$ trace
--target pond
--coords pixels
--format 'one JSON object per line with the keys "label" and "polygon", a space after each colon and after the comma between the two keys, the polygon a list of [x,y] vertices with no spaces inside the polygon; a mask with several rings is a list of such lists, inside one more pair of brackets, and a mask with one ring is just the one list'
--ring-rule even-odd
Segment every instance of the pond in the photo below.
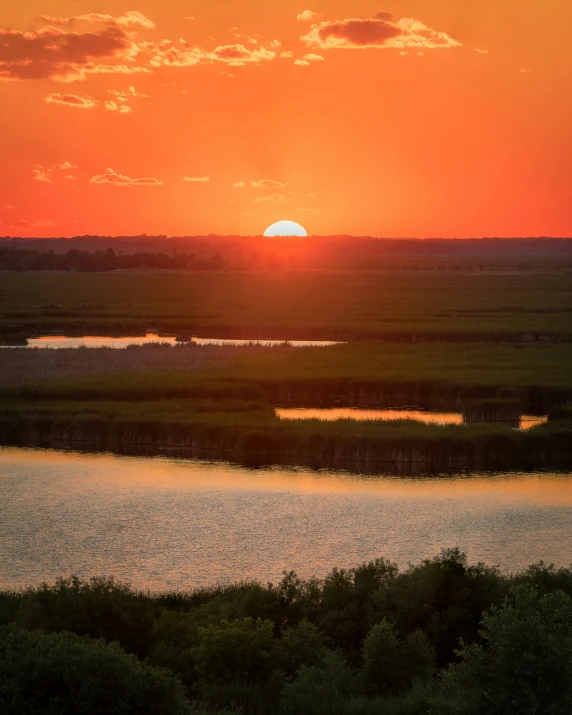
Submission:
{"label": "pond", "polygon": [[509,569],[523,568],[541,559],[568,566],[572,549],[572,479],[565,473],[509,473],[424,477],[361,476],[339,472],[284,468],[247,469],[226,463],[209,463],[164,457],[142,458],[2,447],[0,451],[0,585],[16,587],[75,573],[84,578],[96,575],[110,575],[151,590],[184,589],[247,578],[278,581],[283,571],[295,569],[301,577],[322,576],[335,566],[347,568],[383,555],[403,566],[437,554],[442,547],[459,546],[473,562],[480,560]]}
{"label": "pond", "polygon": [[272,340],[260,340],[204,338],[193,337],[186,341],[178,341],[175,336],[163,336],[153,333],[148,333],[144,336],[127,336],[117,337],[95,336],[73,337],[52,335],[28,339],[28,347],[57,349],[85,347],[98,348],[104,347],[119,348],[126,348],[131,345],[164,344],[177,345],[191,342],[200,345],[237,346],[255,345],[260,346],[282,346],[286,343],[293,347],[323,347],[338,344],[332,341]]}
{"label": "pond", "polygon": [[[417,421],[427,424],[443,425],[464,424],[463,414],[451,412],[435,412],[422,410],[388,409],[380,410],[352,408],[346,408],[277,408],[276,413],[279,418],[285,420],[303,420],[316,419],[324,421],[333,421],[347,419],[362,421],[379,421],[410,420]],[[541,424],[545,424],[548,420],[548,416],[521,415],[519,429],[529,429]]]}

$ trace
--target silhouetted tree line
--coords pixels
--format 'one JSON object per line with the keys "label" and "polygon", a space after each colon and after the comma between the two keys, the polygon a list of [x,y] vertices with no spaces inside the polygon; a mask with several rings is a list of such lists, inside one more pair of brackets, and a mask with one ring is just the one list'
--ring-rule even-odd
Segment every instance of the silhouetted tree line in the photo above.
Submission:
{"label": "silhouetted tree line", "polygon": [[289,572],[277,586],[248,582],[196,591],[153,595],[140,593],[111,580],[97,579],[85,583],[75,578],[18,592],[0,591],[0,711],[5,715],[35,714],[152,713],[199,715],[209,713],[340,715],[563,715],[572,711],[572,570],[537,565],[520,574],[507,575],[481,564],[471,566],[457,549],[402,572],[383,558],[349,570],[333,570],[325,579],[304,581]]}
{"label": "silhouetted tree line", "polygon": [[100,251],[91,252],[74,248],[64,253],[57,253],[52,250],[44,251],[30,249],[8,248],[0,248],[0,270],[21,271],[56,271],[101,272],[120,270],[146,269],[193,270],[221,270],[224,266],[224,260],[221,252],[215,251],[209,258],[186,253],[177,253],[170,255],[163,253],[138,252],[134,253],[118,253],[112,248]]}

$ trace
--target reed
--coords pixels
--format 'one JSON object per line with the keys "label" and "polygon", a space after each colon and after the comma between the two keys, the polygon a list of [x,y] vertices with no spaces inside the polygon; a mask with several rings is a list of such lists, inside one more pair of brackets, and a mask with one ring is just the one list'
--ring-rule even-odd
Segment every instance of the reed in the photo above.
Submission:
{"label": "reed", "polygon": [[532,467],[570,464],[572,457],[571,430],[554,422],[522,433],[502,425],[461,425],[437,426],[408,421],[374,423],[343,420],[332,422],[313,420],[280,422],[266,403],[231,401],[225,403],[203,401],[169,400],[148,403],[80,402],[23,402],[5,403],[0,409],[0,443],[7,444],[93,449],[120,452],[139,448],[152,453],[167,448],[183,450],[196,457],[254,463],[296,464],[315,467],[342,467],[352,465],[356,468],[374,470],[386,464],[396,464],[405,468],[423,464],[427,469],[454,468],[478,469],[497,466]]}

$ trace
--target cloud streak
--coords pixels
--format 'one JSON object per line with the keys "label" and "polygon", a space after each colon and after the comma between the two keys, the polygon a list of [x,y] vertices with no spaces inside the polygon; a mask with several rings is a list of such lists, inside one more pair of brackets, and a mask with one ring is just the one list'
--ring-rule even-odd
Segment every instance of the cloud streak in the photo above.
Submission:
{"label": "cloud streak", "polygon": [[44,101],[49,104],[56,104],[85,109],[93,108],[97,106],[98,102],[90,97],[80,96],[73,94],[53,93],[47,96],[46,96]]}
{"label": "cloud streak", "polygon": [[256,197],[254,201],[257,203],[282,203],[286,201],[287,197],[282,194],[273,194],[268,196],[262,197]]}
{"label": "cloud streak", "polygon": [[391,48],[403,50],[407,48],[428,49],[460,47],[461,43],[446,33],[432,29],[420,21],[412,18],[403,18],[395,22],[385,16],[371,19],[351,18],[338,21],[325,21],[313,25],[309,33],[300,39],[308,46],[323,49],[370,49]]}
{"label": "cloud streak", "polygon": [[153,186],[162,185],[163,182],[155,178],[131,178],[125,175],[121,175],[111,168],[107,168],[103,174],[94,176],[90,179],[90,183],[97,184],[110,184],[116,186],[125,186],[129,187],[138,186]]}
{"label": "cloud streak", "polygon": [[148,56],[149,65],[154,68],[165,67],[189,67],[204,64],[212,64],[221,63],[233,67],[245,66],[251,64],[257,65],[274,59],[277,55],[276,51],[260,46],[253,45],[247,48],[243,44],[223,45],[217,47],[211,51],[207,51],[200,48],[191,46],[182,40],[176,43],[168,40],[164,40],[158,43],[144,43],[139,46],[141,51]]}
{"label": "cloud streak", "polygon": [[184,182],[191,183],[210,183],[210,179],[209,175],[204,177],[183,177],[182,181]]}
{"label": "cloud streak", "polygon": [[305,67],[309,65],[314,62],[324,61],[324,57],[320,55],[314,53],[310,53],[305,55],[301,58],[295,60],[294,64],[298,66]]}
{"label": "cloud streak", "polygon": [[284,188],[289,184],[278,181],[272,180],[264,179],[259,181],[251,181],[250,186],[254,188],[264,188],[269,189],[280,188]]}

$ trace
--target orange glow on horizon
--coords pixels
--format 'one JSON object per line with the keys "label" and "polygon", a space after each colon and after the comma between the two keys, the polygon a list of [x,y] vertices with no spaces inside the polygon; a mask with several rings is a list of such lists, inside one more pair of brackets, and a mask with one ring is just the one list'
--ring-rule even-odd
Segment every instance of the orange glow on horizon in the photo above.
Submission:
{"label": "orange glow on horizon", "polygon": [[0,174],[0,235],[43,236],[157,234],[175,235],[236,234],[257,235],[282,218],[301,223],[309,233],[389,236],[572,236],[572,205],[569,194],[569,168],[572,161],[572,100],[565,90],[572,67],[568,28],[572,20],[572,5],[566,0],[533,5],[486,0],[470,5],[453,0],[389,0],[381,9],[378,0],[317,0],[311,3],[216,0],[206,3],[111,0],[30,0],[26,3],[5,3],[0,13],[0,91],[3,107],[0,129],[4,138]]}

